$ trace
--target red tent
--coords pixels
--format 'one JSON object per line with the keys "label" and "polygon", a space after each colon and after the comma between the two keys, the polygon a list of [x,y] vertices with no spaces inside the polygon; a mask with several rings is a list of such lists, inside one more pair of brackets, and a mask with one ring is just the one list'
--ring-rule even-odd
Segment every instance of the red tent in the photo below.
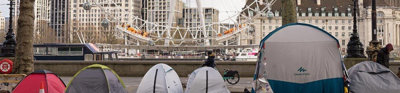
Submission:
{"label": "red tent", "polygon": [[65,88],[65,84],[64,83],[58,76],[51,72],[46,70],[38,70],[40,71],[36,71],[30,74],[21,81],[15,88],[12,93],[39,93],[39,92],[42,87],[42,92],[44,89],[44,93],[64,93]]}

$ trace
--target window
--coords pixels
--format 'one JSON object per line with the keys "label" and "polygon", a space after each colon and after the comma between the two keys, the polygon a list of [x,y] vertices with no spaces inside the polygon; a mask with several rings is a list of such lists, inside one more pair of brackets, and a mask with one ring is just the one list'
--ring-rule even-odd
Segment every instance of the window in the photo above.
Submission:
{"label": "window", "polygon": [[352,26],[348,26],[348,30],[352,30]]}
{"label": "window", "polygon": [[348,32],[348,36],[351,36],[352,32]]}
{"label": "window", "polygon": [[319,20],[315,20],[315,23],[318,23]]}
{"label": "window", "polygon": [[345,32],[342,32],[342,36],[344,37],[345,36]]}
{"label": "window", "polygon": [[335,26],[335,30],[338,30],[338,26]]}
{"label": "window", "polygon": [[70,50],[70,54],[73,55],[82,55],[83,54],[83,50],[82,47],[71,47]]}
{"label": "window", "polygon": [[342,40],[342,45],[344,46],[346,42],[344,41],[346,40]]}
{"label": "window", "polygon": [[332,28],[332,26],[328,26],[328,29],[331,30]]}
{"label": "window", "polygon": [[342,26],[342,30],[345,30],[345,26]]}
{"label": "window", "polygon": [[58,54],[57,47],[48,47],[48,55],[57,55]]}
{"label": "window", "polygon": [[336,25],[338,22],[338,20],[335,20]]}
{"label": "window", "polygon": [[338,37],[338,32],[335,32],[335,37]]}
{"label": "window", "polygon": [[34,48],[34,54],[37,55],[46,55],[46,47],[38,47]]}
{"label": "window", "polygon": [[69,48],[60,47],[59,49],[58,47],[58,54],[61,55],[65,55],[69,54],[68,51],[69,53]]}

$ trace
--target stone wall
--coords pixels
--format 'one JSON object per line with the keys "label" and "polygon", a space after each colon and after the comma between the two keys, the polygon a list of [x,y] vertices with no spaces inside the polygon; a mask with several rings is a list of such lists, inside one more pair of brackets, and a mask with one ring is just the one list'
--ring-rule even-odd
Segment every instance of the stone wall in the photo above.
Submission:
{"label": "stone wall", "polygon": [[[345,58],[344,61],[346,68],[348,69],[354,65],[361,62],[366,61],[367,61],[367,58]],[[399,70],[398,69],[400,66],[400,62],[399,62],[396,60],[390,60],[389,64],[390,64],[389,68],[392,72],[396,74]]]}
{"label": "stone wall", "polygon": [[[173,68],[177,72],[180,77],[186,77],[197,68],[198,68],[204,63],[201,61],[183,61],[177,62],[149,61],[138,61],[134,62],[130,61],[103,61],[97,62],[93,61],[87,62],[89,61],[56,61],[58,62],[52,61],[35,61],[35,70],[42,69],[50,70],[51,71],[61,76],[72,76],[81,69],[89,65],[94,64],[102,64],[107,66],[114,70],[118,75],[122,76],[126,76],[141,77],[153,66],[159,63],[163,63],[167,64]],[[243,77],[252,77],[254,74],[256,62],[218,62],[217,60],[216,65],[217,63],[217,69],[221,72],[219,73],[223,73],[224,69],[238,70],[240,76]]]}
{"label": "stone wall", "polygon": [[[118,75],[122,76],[126,76],[141,77],[153,66],[159,63],[163,63],[167,64],[173,68],[174,68],[180,77],[186,77],[197,68],[198,68],[204,63],[201,61],[180,61],[176,62],[176,61],[172,62],[172,60],[160,61],[155,60],[147,61],[145,60],[141,61],[139,60],[134,62],[130,61],[102,61],[98,62],[94,61],[41,61],[35,61],[35,70],[44,69],[49,70],[61,76],[72,76],[81,69],[89,65],[94,64],[102,64],[107,66],[113,69]],[[224,69],[229,69],[238,71],[241,77],[253,77],[256,65],[256,62],[234,62],[230,61],[228,62],[216,61],[217,68],[222,75]],[[344,59],[346,67],[349,68],[354,65],[358,63],[367,60],[365,59]],[[400,67],[400,62],[390,62],[390,68],[394,73],[398,73],[398,67]]]}
{"label": "stone wall", "polygon": [[344,63],[346,67],[346,69],[348,69],[354,65],[361,62],[366,61],[367,61],[367,58],[344,58]]}

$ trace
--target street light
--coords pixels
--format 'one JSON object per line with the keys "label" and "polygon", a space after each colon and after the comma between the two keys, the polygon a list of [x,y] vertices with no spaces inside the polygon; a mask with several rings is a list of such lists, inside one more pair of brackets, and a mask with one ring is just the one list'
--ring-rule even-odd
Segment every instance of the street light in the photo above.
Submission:
{"label": "street light", "polygon": [[1,56],[6,57],[14,57],[15,55],[15,50],[16,42],[13,31],[12,27],[13,21],[12,22],[13,13],[12,15],[13,11],[12,12],[13,8],[13,0],[10,0],[10,11],[9,26],[9,30],[6,35],[5,39],[6,39],[3,43],[3,45],[1,49]]}
{"label": "street light", "polygon": [[353,13],[353,34],[351,34],[350,40],[347,45],[348,46],[347,51],[346,59],[347,58],[365,58],[363,45],[360,41],[357,30],[357,12],[358,4],[358,0],[352,0],[354,1],[353,10],[352,15]]}
{"label": "street light", "polygon": [[381,47],[380,43],[377,39],[377,34],[376,25],[377,27],[376,18],[376,0],[372,0],[372,40],[371,40],[366,52],[367,52],[368,56],[368,59],[372,61],[376,61],[375,60],[377,57],[378,51],[379,51]]}

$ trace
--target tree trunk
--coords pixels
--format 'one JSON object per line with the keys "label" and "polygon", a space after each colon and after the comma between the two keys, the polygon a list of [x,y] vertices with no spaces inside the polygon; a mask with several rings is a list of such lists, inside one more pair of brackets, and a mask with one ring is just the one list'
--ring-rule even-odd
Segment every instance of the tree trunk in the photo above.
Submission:
{"label": "tree trunk", "polygon": [[296,23],[297,21],[297,13],[295,7],[296,9],[296,4],[295,0],[282,0],[281,4],[282,2],[282,26],[290,23]]}
{"label": "tree trunk", "polygon": [[34,4],[35,0],[21,0],[20,3],[20,9],[19,7],[20,13],[18,21],[17,39],[16,37],[17,43],[16,48],[15,53],[16,51],[15,60],[15,66],[14,64],[15,69],[15,73],[20,74],[28,74],[32,72],[33,72],[34,68],[33,59],[33,39],[34,19]]}

